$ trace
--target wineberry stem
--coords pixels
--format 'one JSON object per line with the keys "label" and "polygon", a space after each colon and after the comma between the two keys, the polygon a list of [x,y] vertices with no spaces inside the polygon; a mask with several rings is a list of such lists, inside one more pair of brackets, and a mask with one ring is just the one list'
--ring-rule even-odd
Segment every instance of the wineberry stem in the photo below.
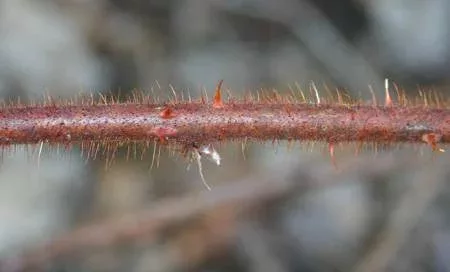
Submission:
{"label": "wineberry stem", "polygon": [[251,139],[259,141],[272,140],[302,140],[325,141],[331,143],[358,141],[389,142],[426,142],[431,134],[434,142],[450,142],[450,110],[423,107],[355,105],[295,103],[281,102],[229,101],[219,108],[202,102],[177,102],[169,105],[146,103],[35,106],[7,107],[0,109],[0,144],[22,144],[46,142],[51,143],[67,143],[85,141],[147,141],[158,140],[163,143],[172,142],[183,144],[204,144],[218,141]]}

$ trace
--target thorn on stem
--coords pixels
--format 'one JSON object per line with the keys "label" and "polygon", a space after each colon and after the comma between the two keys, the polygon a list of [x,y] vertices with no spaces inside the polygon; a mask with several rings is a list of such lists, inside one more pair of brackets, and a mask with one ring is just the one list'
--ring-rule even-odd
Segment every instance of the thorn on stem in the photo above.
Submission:
{"label": "thorn on stem", "polygon": [[385,78],[385,106],[387,107],[392,106],[393,103],[389,92],[389,79],[387,78]]}
{"label": "thorn on stem", "polygon": [[217,85],[214,99],[213,104],[213,108],[223,108],[224,106],[221,95],[221,91],[223,80],[220,80]]}
{"label": "thorn on stem", "polygon": [[440,142],[440,141],[442,137],[440,134],[432,133],[427,133],[422,135],[422,140],[431,146],[433,152],[434,151],[445,152],[445,150],[441,148],[438,147],[437,143]]}

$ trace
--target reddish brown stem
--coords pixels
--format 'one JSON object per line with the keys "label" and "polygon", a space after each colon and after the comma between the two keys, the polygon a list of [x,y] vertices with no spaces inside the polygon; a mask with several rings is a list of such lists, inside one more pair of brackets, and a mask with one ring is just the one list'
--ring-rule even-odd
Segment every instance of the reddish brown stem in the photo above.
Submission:
{"label": "reddish brown stem", "polygon": [[276,103],[234,102],[224,103],[223,107],[218,108],[211,105],[194,102],[181,102],[170,106],[170,109],[159,104],[120,104],[104,105],[9,107],[0,110],[0,144],[37,143],[41,142],[58,143],[67,143],[81,141],[104,141],[155,140],[175,142],[180,144],[207,143],[225,140],[251,139],[256,140],[320,140],[332,143],[347,141],[404,142],[421,142],[433,139],[442,142],[450,142],[450,110],[421,107],[410,107],[394,106],[390,107],[358,105],[349,106],[341,105],[317,105],[301,103],[288,104],[284,102]]}

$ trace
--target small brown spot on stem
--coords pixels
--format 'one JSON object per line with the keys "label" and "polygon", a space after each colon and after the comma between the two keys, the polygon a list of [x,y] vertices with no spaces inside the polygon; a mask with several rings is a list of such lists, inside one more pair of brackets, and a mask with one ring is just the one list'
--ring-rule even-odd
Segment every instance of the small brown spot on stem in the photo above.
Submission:
{"label": "small brown spot on stem", "polygon": [[168,106],[166,107],[161,111],[160,116],[161,118],[166,119],[170,119],[175,117],[175,115],[172,109]]}
{"label": "small brown spot on stem", "polygon": [[161,143],[165,143],[167,137],[176,135],[177,131],[177,129],[170,127],[155,127],[149,132],[152,134],[156,135],[159,139]]}

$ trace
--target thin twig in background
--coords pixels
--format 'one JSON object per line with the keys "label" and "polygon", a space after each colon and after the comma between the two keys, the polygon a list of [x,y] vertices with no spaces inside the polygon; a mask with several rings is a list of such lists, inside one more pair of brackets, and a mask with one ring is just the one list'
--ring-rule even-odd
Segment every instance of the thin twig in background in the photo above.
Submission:
{"label": "thin twig in background", "polygon": [[441,167],[425,168],[418,172],[410,182],[410,188],[399,201],[396,208],[391,212],[384,229],[370,251],[366,254],[355,268],[354,272],[367,272],[386,271],[395,258],[398,252],[406,242],[411,233],[438,195],[447,179],[448,173],[445,167]]}
{"label": "thin twig in background", "polygon": [[[230,220],[236,220],[249,212],[257,210],[277,200],[288,200],[290,195],[313,188],[317,189],[325,186],[336,185],[337,173],[330,167],[328,171],[310,172],[311,166],[304,166],[305,174],[301,181],[280,176],[276,178],[268,174],[263,178],[254,177],[249,180],[241,181],[215,187],[214,190],[184,197],[164,200],[154,204],[148,209],[123,216],[85,225],[54,240],[48,244],[23,254],[20,258],[10,260],[6,259],[0,260],[0,268],[5,269],[11,267],[15,267],[14,271],[34,271],[60,258],[74,256],[93,249],[104,249],[123,244],[132,244],[137,241],[154,242],[167,228],[182,224],[188,220],[204,215],[216,214],[220,211],[228,211],[234,214]],[[343,171],[337,175],[344,175],[352,172],[363,180],[378,173],[390,171],[393,167],[404,166],[411,168],[418,163],[412,159],[405,157],[401,159],[391,156],[385,156],[381,159],[374,160],[357,158],[347,160],[342,166]],[[208,248],[204,254],[212,254],[213,250],[210,247],[208,239],[203,239],[204,247]],[[230,239],[230,234],[223,234],[223,239]],[[436,165],[430,167],[431,171],[442,165]],[[206,259],[207,255],[197,258]],[[234,231],[228,229],[220,231]]]}
{"label": "thin twig in background", "polygon": [[266,201],[273,200],[286,194],[299,185],[291,182],[281,181],[258,180],[248,182],[234,183],[230,185],[219,187],[212,191],[208,191],[201,194],[179,198],[164,200],[155,204],[149,209],[122,217],[82,227],[57,239],[41,248],[23,255],[19,260],[0,260],[0,268],[14,267],[11,262],[18,265],[17,271],[24,271],[40,269],[48,263],[56,260],[57,258],[79,253],[87,249],[104,248],[125,243],[132,243],[144,237],[147,243],[151,243],[167,228],[183,222],[193,217],[219,209],[228,207],[232,211],[244,212],[256,207]]}

